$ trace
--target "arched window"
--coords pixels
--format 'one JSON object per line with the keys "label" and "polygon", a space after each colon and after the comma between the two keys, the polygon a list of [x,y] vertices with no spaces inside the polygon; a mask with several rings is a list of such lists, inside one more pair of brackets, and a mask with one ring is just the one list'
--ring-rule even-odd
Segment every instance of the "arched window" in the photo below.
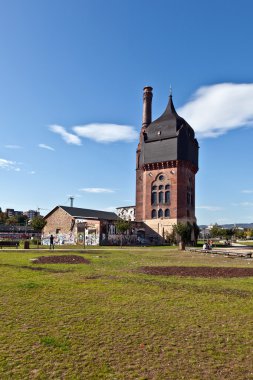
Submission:
{"label": "arched window", "polygon": [[152,186],[152,191],[156,191],[157,190],[157,186],[155,185]]}
{"label": "arched window", "polygon": [[170,191],[166,191],[165,194],[165,202],[166,204],[170,204]]}
{"label": "arched window", "polygon": [[163,190],[164,188],[164,186],[163,185],[159,185],[159,190]]}
{"label": "arched window", "polygon": [[170,216],[170,210],[169,209],[165,209],[165,218],[169,218]]}
{"label": "arched window", "polygon": [[152,219],[158,218],[157,217],[157,213],[155,209],[153,209],[151,215]]}
{"label": "arched window", "polygon": [[159,193],[159,204],[163,203],[164,201],[164,194],[161,190]]}
{"label": "arched window", "polygon": [[158,218],[162,218],[163,216],[163,210],[161,209],[159,209],[158,214]]}
{"label": "arched window", "polygon": [[166,185],[165,186],[165,190],[166,190],[170,189],[170,185],[168,184]]}
{"label": "arched window", "polygon": [[152,192],[151,199],[151,203],[152,205],[156,205],[157,203],[157,192]]}

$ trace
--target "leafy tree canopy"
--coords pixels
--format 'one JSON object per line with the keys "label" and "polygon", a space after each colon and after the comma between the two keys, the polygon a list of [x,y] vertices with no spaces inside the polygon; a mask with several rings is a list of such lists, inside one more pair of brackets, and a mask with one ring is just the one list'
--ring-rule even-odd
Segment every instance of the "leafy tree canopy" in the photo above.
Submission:
{"label": "leafy tree canopy", "polygon": [[42,216],[38,216],[33,218],[30,225],[31,225],[33,229],[34,228],[35,231],[41,232],[44,227],[46,224],[47,223]]}
{"label": "leafy tree canopy", "polygon": [[129,221],[125,220],[118,220],[116,223],[116,228],[118,232],[123,233],[127,231],[127,230],[131,228],[131,223]]}

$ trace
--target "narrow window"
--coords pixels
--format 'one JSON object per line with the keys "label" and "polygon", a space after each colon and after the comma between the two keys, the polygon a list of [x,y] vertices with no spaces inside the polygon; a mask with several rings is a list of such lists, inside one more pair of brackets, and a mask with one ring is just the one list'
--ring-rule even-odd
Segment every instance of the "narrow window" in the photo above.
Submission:
{"label": "narrow window", "polygon": [[158,218],[157,217],[157,213],[155,209],[153,209],[151,215],[152,219]]}
{"label": "narrow window", "polygon": [[159,202],[160,204],[164,202],[164,193],[163,192],[159,192]]}
{"label": "narrow window", "polygon": [[157,193],[156,192],[152,192],[151,199],[151,203],[152,205],[156,205],[157,203]]}
{"label": "narrow window", "polygon": [[166,204],[170,204],[170,191],[166,191],[165,194],[165,202]]}
{"label": "narrow window", "polygon": [[165,218],[169,218],[170,216],[170,210],[169,209],[165,209]]}
{"label": "narrow window", "polygon": [[163,210],[161,209],[159,209],[158,214],[158,218],[162,218],[163,216]]}

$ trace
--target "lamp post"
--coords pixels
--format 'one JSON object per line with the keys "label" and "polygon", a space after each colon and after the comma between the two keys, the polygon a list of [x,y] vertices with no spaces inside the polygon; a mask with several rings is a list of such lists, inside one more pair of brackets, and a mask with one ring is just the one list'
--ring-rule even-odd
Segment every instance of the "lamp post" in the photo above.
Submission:
{"label": "lamp post", "polygon": [[83,247],[85,250],[85,232],[86,222],[83,222],[84,231],[83,232]]}

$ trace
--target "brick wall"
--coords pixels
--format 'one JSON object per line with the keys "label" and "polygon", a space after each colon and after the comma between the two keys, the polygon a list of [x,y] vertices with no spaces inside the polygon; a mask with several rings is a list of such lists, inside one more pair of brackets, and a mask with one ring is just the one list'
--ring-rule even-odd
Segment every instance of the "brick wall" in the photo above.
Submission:
{"label": "brick wall", "polygon": [[[143,169],[137,169],[136,174],[136,221],[143,221],[161,235],[163,230],[171,230],[171,226],[180,221],[184,222],[188,221],[192,223],[196,221],[195,214],[195,169],[188,162],[178,161],[165,163],[158,163],[144,166]],[[170,184],[170,204],[163,203],[159,205],[159,198],[156,206],[151,204],[152,185],[157,185],[158,189],[161,184],[165,185]],[[152,210],[156,210],[158,215],[158,209],[163,209],[163,216],[166,208],[170,210],[170,218],[160,218],[152,219]],[[189,188],[192,200],[189,204],[187,200],[187,193]],[[161,175],[165,176],[163,180],[159,182],[159,176]],[[159,195],[159,189],[157,192],[157,198]],[[166,191],[164,187],[164,196]]]}
{"label": "brick wall", "polygon": [[46,218],[47,223],[43,230],[43,234],[46,235],[51,234],[55,235],[57,230],[60,230],[61,233],[67,233],[71,232],[71,227],[73,226],[72,222],[73,218],[65,211],[61,208],[60,207],[57,209],[50,215]]}

